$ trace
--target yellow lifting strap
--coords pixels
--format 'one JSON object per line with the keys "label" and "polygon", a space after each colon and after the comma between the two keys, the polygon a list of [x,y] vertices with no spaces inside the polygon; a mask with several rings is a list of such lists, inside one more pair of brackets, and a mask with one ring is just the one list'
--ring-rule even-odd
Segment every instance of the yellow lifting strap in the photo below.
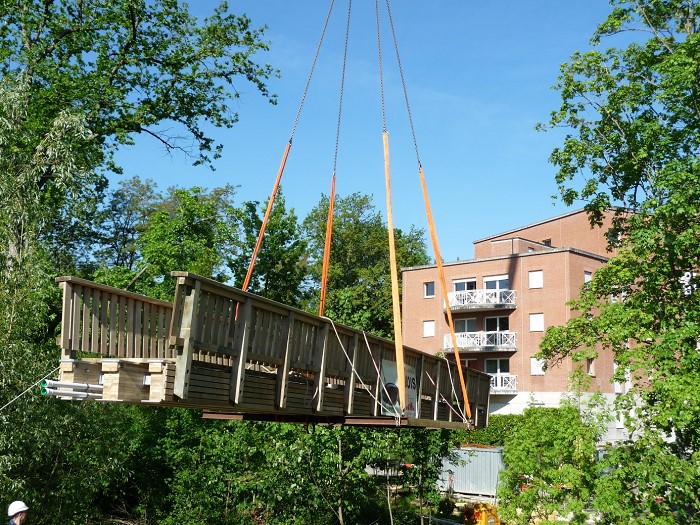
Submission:
{"label": "yellow lifting strap", "polygon": [[391,192],[389,147],[388,132],[384,129],[383,134],[384,168],[385,176],[387,211],[387,223],[389,246],[393,315],[396,358],[397,379],[399,392],[399,400],[401,408],[404,410],[407,404],[407,399],[405,375],[405,368],[403,348],[401,314],[400,307],[398,274],[394,232]]}
{"label": "yellow lifting strap", "polygon": [[[386,118],[382,63],[382,53],[379,8],[379,0],[375,0],[381,98],[382,107],[385,166],[385,173],[387,188],[387,211],[389,223],[389,236],[392,285],[392,291],[397,362],[397,370],[399,377],[399,392],[401,407],[406,408],[406,396],[405,383],[402,378],[405,376],[398,285],[391,207],[389,165],[388,135],[386,131]],[[400,76],[419,169],[419,173],[428,222],[444,303],[449,304],[443,266],[424,174],[420,159],[403,70],[401,63],[389,0],[385,0],[394,46]],[[448,307],[447,314],[449,327],[454,350],[467,419],[472,417],[464,375],[458,349],[452,316]]]}

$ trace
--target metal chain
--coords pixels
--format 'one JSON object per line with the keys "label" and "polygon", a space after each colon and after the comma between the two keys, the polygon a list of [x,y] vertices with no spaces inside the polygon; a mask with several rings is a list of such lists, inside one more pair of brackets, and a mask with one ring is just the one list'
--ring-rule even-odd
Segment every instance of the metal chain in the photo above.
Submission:
{"label": "metal chain", "polygon": [[386,118],[385,99],[383,75],[382,55],[381,44],[380,15],[379,17],[379,0],[375,0],[375,13],[376,17],[377,39],[378,50],[379,70],[380,86],[381,102],[382,122],[383,132],[387,132]]}
{"label": "metal chain", "polygon": [[347,63],[347,59],[351,16],[352,0],[348,0],[348,7],[344,50],[343,63],[340,90],[336,136],[334,157],[333,164],[333,173],[335,176],[336,170],[339,146],[339,142],[341,123],[342,108],[344,91],[345,78]]}
{"label": "metal chain", "polygon": [[415,130],[410,107],[403,69],[400,58],[397,40],[392,16],[390,7],[389,0],[386,0],[386,3],[390,24],[399,71],[404,94],[408,117],[414,145],[417,160],[419,167],[421,164],[418,147]]}
{"label": "metal chain", "polygon": [[329,9],[326,18],[320,39],[319,40],[314,57],[310,71],[303,93],[299,107],[295,118],[290,136],[289,143],[291,143],[299,121],[301,112],[309,89],[310,84],[315,68],[322,44],[325,36],[329,21],[333,8],[335,0],[331,0]]}

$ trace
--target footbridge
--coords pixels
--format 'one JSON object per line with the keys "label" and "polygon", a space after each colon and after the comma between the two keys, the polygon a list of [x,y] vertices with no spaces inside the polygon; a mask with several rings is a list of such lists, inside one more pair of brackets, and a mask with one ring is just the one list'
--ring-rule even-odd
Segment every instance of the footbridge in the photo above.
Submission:
{"label": "footbridge", "polygon": [[[487,374],[466,368],[467,399],[463,399],[455,366],[443,358],[404,347],[404,377],[398,378],[395,342],[378,337],[191,273],[173,272],[176,282],[175,299],[170,303],[74,277],[56,278],[63,291],[61,333],[58,342],[62,351],[58,379],[44,381],[41,392],[67,400],[77,399],[202,409],[207,418],[388,426],[392,425],[443,428],[475,428],[487,425],[490,379]],[[405,381],[409,400],[403,411],[398,403],[398,381]]]}

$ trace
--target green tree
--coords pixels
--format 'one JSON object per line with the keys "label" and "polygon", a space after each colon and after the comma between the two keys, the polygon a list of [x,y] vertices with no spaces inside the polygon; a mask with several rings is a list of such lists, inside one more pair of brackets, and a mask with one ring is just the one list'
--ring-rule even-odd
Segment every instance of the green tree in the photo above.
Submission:
{"label": "green tree", "polygon": [[[285,200],[280,189],[269,217],[263,242],[255,264],[248,291],[294,307],[302,307],[308,296],[308,268],[306,259],[307,243],[302,237],[301,228],[294,209],[286,210]],[[267,206],[261,207],[258,202],[250,201],[243,204],[243,215],[241,223],[243,248],[239,256],[232,258],[230,265],[234,278],[235,285],[241,287],[245,278]]]}
{"label": "green tree", "polygon": [[132,453],[124,441],[132,420],[118,407],[88,407],[39,398],[37,388],[24,391],[55,367],[58,355],[54,340],[60,294],[52,279],[57,273],[72,272],[77,266],[90,265],[92,222],[105,185],[104,170],[113,169],[112,154],[120,146],[130,144],[134,133],[146,133],[168,149],[186,152],[196,162],[209,164],[220,150],[209,137],[204,125],[230,126],[237,120],[229,105],[238,95],[233,84],[249,80],[268,96],[264,83],[274,71],[251,60],[255,52],[267,49],[260,30],[252,29],[249,19],[226,14],[225,4],[201,24],[189,15],[184,4],[169,1],[106,3],[7,0],[0,2],[0,198],[0,396],[2,431],[0,435],[0,477],[7,498],[23,498],[41,510],[33,520],[37,523],[80,523],[101,519],[106,496],[126,486]]}
{"label": "green tree", "polygon": [[[227,259],[239,250],[237,232],[241,212],[232,204],[233,187],[227,186],[209,191],[198,187],[187,189],[171,188],[165,197],[158,201],[144,201],[146,209],[138,211],[145,223],[140,226],[138,234],[133,240],[133,247],[139,258],[128,267],[121,266],[103,267],[96,273],[96,278],[101,282],[167,300],[171,299],[175,285],[169,273],[176,270],[189,271],[202,276],[224,281],[229,279],[225,272]],[[123,244],[128,238],[117,232]],[[115,194],[118,202],[124,197],[120,194]],[[150,215],[144,219],[145,210],[150,210]],[[136,197],[141,195],[136,186]]]}
{"label": "green tree", "polygon": [[560,408],[548,408],[532,407],[526,409],[519,424],[509,433],[505,441],[503,458],[506,466],[500,477],[498,495],[500,500],[499,513],[504,519],[521,524],[530,523],[535,518],[541,522],[558,523],[563,516],[569,523],[585,523],[589,516],[587,510],[592,499],[597,470],[595,462],[596,445],[602,434],[603,427],[596,423],[596,419],[583,415],[573,401],[565,401]]}
{"label": "green tree", "polygon": [[[3,204],[0,213],[0,259],[4,279],[12,279],[14,271],[22,272],[23,264],[41,251],[43,247],[38,243],[46,234],[58,213],[67,205],[56,193],[82,195],[81,188],[89,178],[91,166],[87,165],[81,151],[94,141],[80,112],[68,108],[56,113],[52,120],[39,129],[26,125],[33,105],[28,93],[27,81],[16,81],[14,76],[7,76],[0,83],[0,199]],[[56,192],[39,192],[38,187],[49,175],[58,189]]]}
{"label": "green tree", "polygon": [[[369,196],[356,193],[344,198],[336,196],[326,302],[326,315],[339,322],[380,335],[392,337],[393,325],[387,228]],[[309,252],[312,275],[317,289],[320,285],[328,206],[328,199],[325,195],[304,221],[304,227],[309,243]],[[412,227],[407,233],[396,228],[395,235],[398,267],[405,267],[429,263],[423,231]]]}
{"label": "green tree", "polygon": [[[566,204],[583,201],[593,223],[599,222],[603,211],[614,205],[619,206],[609,239],[620,252],[601,270],[571,306],[581,314],[562,327],[549,329],[542,344],[543,354],[550,362],[568,357],[595,356],[597,347],[614,353],[618,381],[631,380],[632,387],[617,405],[635,440],[610,453],[612,473],[601,478],[595,502],[607,523],[697,523],[700,506],[697,489],[700,478],[700,397],[693,386],[700,380],[700,296],[697,285],[700,266],[700,133],[698,82],[700,75],[700,7],[697,2],[684,0],[614,1],[615,8],[594,34],[592,51],[574,54],[564,66],[557,87],[562,97],[562,106],[552,114],[550,126],[569,128],[563,144],[552,153],[562,198]],[[614,37],[626,47],[597,50],[601,40]]]}
{"label": "green tree", "polygon": [[522,418],[521,414],[495,414],[489,415],[488,426],[484,428],[480,428],[473,430],[457,430],[453,432],[452,440],[454,445],[458,446],[461,444],[478,444],[494,446],[503,446],[510,433],[514,431],[517,426],[521,424]]}
{"label": "green tree", "polygon": [[135,270],[142,256],[137,247],[137,240],[141,233],[145,230],[148,219],[155,211],[158,205],[163,199],[154,181],[149,179],[143,181],[137,177],[121,181],[118,188],[109,192],[100,212],[98,231],[99,246],[94,250],[96,259],[101,266],[109,268],[114,267],[121,267],[130,272]]}
{"label": "green tree", "polygon": [[[47,217],[41,224],[54,224],[55,245],[65,250],[76,241],[64,233],[75,229],[75,218],[89,219],[91,211],[79,209],[98,198],[106,180],[96,172],[97,168],[119,170],[111,157],[118,147],[133,143],[133,134],[147,134],[170,151],[182,151],[198,163],[210,164],[220,153],[220,147],[209,137],[204,125],[230,126],[236,122],[237,114],[231,110],[231,100],[238,98],[237,84],[242,78],[253,84],[264,96],[270,97],[264,82],[276,72],[269,66],[261,66],[253,61],[254,53],[268,49],[260,29],[254,29],[248,17],[229,14],[224,2],[201,22],[189,14],[186,5],[170,0],[100,4],[92,2],[42,2],[38,0],[6,0],[0,4],[3,21],[0,31],[0,78],[15,79],[21,87],[21,118],[16,122],[21,127],[14,136],[12,150],[18,161],[7,167],[6,176],[19,179],[30,165],[34,174],[17,188],[30,209],[43,209]],[[86,135],[78,137],[69,145],[73,168],[70,182],[51,162],[35,165],[24,161],[48,148],[45,139],[56,133],[56,122],[71,112],[80,116]],[[14,224],[11,237],[4,238],[11,258],[27,241],[24,237],[38,234],[38,224],[29,229]],[[79,245],[72,254],[79,258]]]}
{"label": "green tree", "polygon": [[401,443],[406,459],[404,471],[404,484],[417,488],[420,514],[423,515],[426,503],[432,506],[437,506],[440,498],[440,493],[437,486],[437,482],[442,470],[443,458],[450,457],[452,442],[452,432],[448,430],[439,430],[415,428],[401,434]]}

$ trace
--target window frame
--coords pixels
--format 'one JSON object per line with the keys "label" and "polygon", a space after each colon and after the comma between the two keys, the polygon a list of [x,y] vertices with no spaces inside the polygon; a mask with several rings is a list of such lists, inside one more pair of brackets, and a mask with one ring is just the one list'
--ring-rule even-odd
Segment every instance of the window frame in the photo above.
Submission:
{"label": "window frame", "polygon": [[[546,327],[544,317],[544,312],[534,312],[529,314],[529,332],[544,332]],[[539,322],[535,322],[536,318],[540,320]]]}
{"label": "window frame", "polygon": [[[544,288],[544,273],[542,269],[537,270],[532,270],[528,271],[528,281],[529,289],[540,289]],[[534,279],[532,278],[538,275],[540,276]]]}
{"label": "window frame", "polygon": [[[476,284],[476,278],[462,278],[458,279],[454,279],[452,282],[452,292],[466,291],[475,290],[477,289]],[[469,283],[473,283],[474,287],[469,289],[466,285],[463,290],[457,290],[456,285],[459,284],[466,284]]]}
{"label": "window frame", "polygon": [[[510,290],[510,279],[508,274],[500,274],[496,275],[484,276],[483,279],[484,289],[493,290]],[[487,284],[492,282],[497,283],[497,287],[493,288],[489,288]],[[504,288],[500,287],[500,281],[506,281],[506,287]]]}

